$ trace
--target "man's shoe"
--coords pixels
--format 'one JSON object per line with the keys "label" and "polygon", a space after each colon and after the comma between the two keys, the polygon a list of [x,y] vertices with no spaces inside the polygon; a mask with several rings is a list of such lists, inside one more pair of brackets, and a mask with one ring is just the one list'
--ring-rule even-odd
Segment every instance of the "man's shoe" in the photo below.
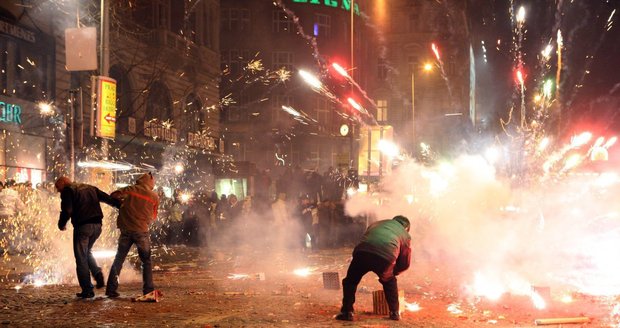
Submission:
{"label": "man's shoe", "polygon": [[347,321],[353,321],[353,312],[340,312],[335,318],[336,320]]}
{"label": "man's shoe", "polygon": [[116,298],[120,296],[120,294],[118,292],[114,291],[106,291],[105,295],[109,297],[110,298]]}
{"label": "man's shoe", "polygon": [[100,275],[95,276],[96,284],[95,288],[100,289],[104,287],[105,287],[105,283],[103,273],[98,274]]}
{"label": "man's shoe", "polygon": [[92,298],[95,296],[94,292],[90,291],[92,292],[86,292],[76,293],[76,296],[83,299]]}
{"label": "man's shoe", "polygon": [[400,320],[400,316],[399,312],[390,312],[389,317],[390,321],[391,320],[399,321]]}

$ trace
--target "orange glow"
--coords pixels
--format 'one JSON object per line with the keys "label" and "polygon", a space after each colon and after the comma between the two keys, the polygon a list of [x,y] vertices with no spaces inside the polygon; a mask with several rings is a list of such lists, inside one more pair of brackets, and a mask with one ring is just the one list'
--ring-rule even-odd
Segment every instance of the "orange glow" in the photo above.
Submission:
{"label": "orange glow", "polygon": [[376,21],[377,25],[381,26],[385,26],[387,14],[386,4],[387,0],[376,0],[375,3],[375,13]]}
{"label": "orange glow", "polygon": [[431,63],[425,63],[423,67],[423,70],[427,72],[429,72],[433,70],[433,64]]}

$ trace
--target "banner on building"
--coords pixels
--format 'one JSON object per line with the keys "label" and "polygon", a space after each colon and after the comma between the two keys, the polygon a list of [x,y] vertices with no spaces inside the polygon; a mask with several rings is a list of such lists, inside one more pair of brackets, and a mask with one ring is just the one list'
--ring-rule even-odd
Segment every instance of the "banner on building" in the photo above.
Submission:
{"label": "banner on building", "polygon": [[113,139],[115,138],[116,115],[116,80],[103,76],[96,76],[92,78],[94,92],[92,96],[94,102],[93,107],[93,112],[91,116],[91,135],[94,135],[98,137]]}

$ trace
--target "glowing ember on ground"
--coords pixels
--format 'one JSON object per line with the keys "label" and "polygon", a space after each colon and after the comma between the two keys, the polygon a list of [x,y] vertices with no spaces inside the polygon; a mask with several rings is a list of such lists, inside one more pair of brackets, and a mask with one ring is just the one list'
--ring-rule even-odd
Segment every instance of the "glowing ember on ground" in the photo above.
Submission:
{"label": "glowing ember on ground", "polygon": [[447,307],[447,311],[453,314],[462,314],[463,312],[460,308],[458,304],[451,304]]}
{"label": "glowing ember on ground", "polygon": [[314,269],[310,268],[301,268],[293,271],[294,274],[302,277],[306,277],[313,273]]}
{"label": "glowing ember on ground", "polygon": [[414,312],[420,311],[421,309],[420,305],[416,302],[411,303],[405,302],[404,301],[405,308],[407,311]]}
{"label": "glowing ember on ground", "polygon": [[568,295],[563,295],[560,300],[561,302],[566,303],[572,303],[574,300],[572,296],[567,294]]}
{"label": "glowing ember on ground", "polygon": [[36,287],[41,287],[47,285],[48,283],[42,280],[35,280],[33,284]]}

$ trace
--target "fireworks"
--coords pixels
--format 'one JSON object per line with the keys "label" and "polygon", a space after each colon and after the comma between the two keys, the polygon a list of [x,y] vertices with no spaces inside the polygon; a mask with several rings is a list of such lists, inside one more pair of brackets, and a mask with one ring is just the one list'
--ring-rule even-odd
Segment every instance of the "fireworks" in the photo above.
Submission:
{"label": "fireworks", "polygon": [[301,277],[307,277],[312,274],[313,274],[315,270],[314,268],[306,267],[304,268],[299,268],[294,270],[293,273],[294,274]]}

